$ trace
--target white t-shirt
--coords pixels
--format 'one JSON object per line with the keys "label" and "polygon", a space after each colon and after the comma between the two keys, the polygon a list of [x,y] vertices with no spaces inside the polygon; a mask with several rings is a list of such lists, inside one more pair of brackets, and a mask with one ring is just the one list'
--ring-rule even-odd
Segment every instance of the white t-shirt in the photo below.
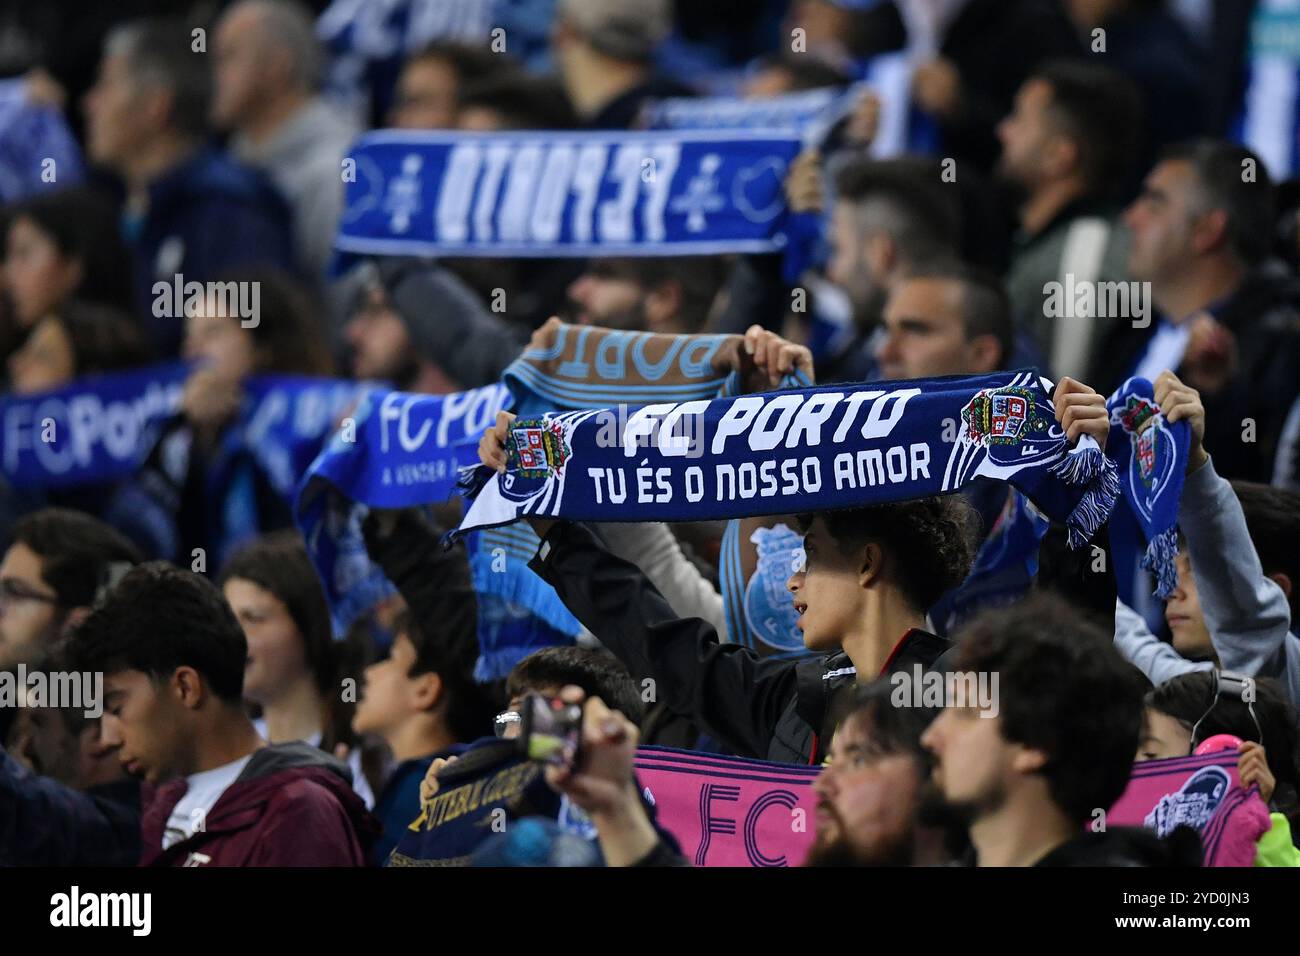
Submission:
{"label": "white t-shirt", "polygon": [[[350,750],[346,761],[352,773],[352,786],[357,795],[361,797],[368,809],[373,809],[375,800],[374,794],[362,770],[361,761],[361,747],[355,747]],[[262,739],[269,741],[265,716],[253,720],[254,728]],[[324,735],[320,731],[303,740],[311,746],[319,748]]]}
{"label": "white t-shirt", "polygon": [[189,787],[172,811],[163,835],[163,850],[187,838],[204,828],[204,821],[223,793],[239,776],[252,757],[251,753],[244,757],[216,768],[191,775],[187,778]]}
{"label": "white t-shirt", "polygon": [[1133,377],[1141,377],[1153,382],[1160,373],[1167,370],[1174,371],[1181,365],[1190,337],[1191,327],[1190,321],[1185,321],[1178,326],[1163,321],[1149,342],[1146,350],[1133,373]]}

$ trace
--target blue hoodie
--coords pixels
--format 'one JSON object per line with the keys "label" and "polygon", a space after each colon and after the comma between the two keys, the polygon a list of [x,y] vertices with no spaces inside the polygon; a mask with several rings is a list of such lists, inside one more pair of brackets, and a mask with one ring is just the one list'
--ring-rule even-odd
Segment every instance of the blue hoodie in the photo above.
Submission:
{"label": "blue hoodie", "polygon": [[288,204],[263,175],[234,162],[215,150],[205,147],[149,185],[148,208],[142,217],[123,216],[123,234],[135,255],[135,277],[138,306],[155,349],[163,359],[177,354],[183,334],[184,316],[155,314],[154,283],[165,282],[170,290],[179,273],[185,282],[213,280],[232,267],[259,265],[293,271],[295,263],[291,237],[291,218]]}

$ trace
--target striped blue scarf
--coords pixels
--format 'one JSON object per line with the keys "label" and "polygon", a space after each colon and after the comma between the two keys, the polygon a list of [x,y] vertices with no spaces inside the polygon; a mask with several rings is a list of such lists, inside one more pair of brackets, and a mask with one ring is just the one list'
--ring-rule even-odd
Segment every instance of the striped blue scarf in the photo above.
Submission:
{"label": "striped blue scarf", "polygon": [[1114,466],[1087,435],[1071,448],[1056,420],[1045,382],[1032,369],[984,376],[813,388],[745,396],[655,403],[621,419],[617,410],[584,410],[518,418],[507,440],[507,471],[499,475],[484,467],[468,470],[462,485],[474,501],[456,534],[508,524],[528,515],[591,521],[685,521],[822,511],[884,503],[957,491],[978,476],[1010,481],[1045,513],[1068,526],[1070,546],[1080,547],[1108,517],[1119,492]]}

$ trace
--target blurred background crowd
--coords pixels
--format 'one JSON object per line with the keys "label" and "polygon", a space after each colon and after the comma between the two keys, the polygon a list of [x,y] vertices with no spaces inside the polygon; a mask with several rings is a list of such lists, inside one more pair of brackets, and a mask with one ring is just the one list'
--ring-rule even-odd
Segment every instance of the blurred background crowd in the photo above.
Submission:
{"label": "blurred background crowd", "polygon": [[[197,548],[242,626],[250,649],[243,694],[271,743],[301,740],[350,755],[357,790],[370,805],[392,792],[394,762],[424,758],[403,784],[407,802],[433,751],[473,735],[439,724],[446,739],[355,744],[403,718],[338,702],[338,682],[405,655],[418,674],[425,648],[401,601],[390,602],[337,643],[287,502],[252,458],[222,443],[252,375],[281,373],[385,382],[401,390],[441,395],[492,383],[551,315],[572,323],[663,333],[742,333],[755,324],[810,350],[819,383],[908,379],[1034,366],[1109,393],[1130,376],[1173,371],[1201,396],[1218,475],[1286,491],[1300,485],[1300,7],[1288,0],[420,0],[123,0],[108,4],[50,0],[0,8],[0,394],[15,399],[65,387],[91,376],[189,360],[179,412],[161,431],[137,474],[113,484],[41,489],[0,484],[0,541],[11,547],[0,571],[0,668],[22,659],[13,649],[66,626],[65,610],[89,606],[104,566],[150,558],[190,565]],[[730,97],[750,101],[852,86],[853,103],[788,169],[784,194],[791,210],[817,214],[822,227],[813,262],[792,281],[776,255],[556,258],[376,258],[335,269],[333,245],[345,197],[340,165],[364,131],[638,130],[666,97]],[[261,316],[254,327],[216,309],[160,310],[155,284],[183,280],[257,283]],[[1073,283],[1135,283],[1125,315],[1053,313],[1051,287]],[[27,730],[34,768],[84,788],[98,782],[93,753],[45,753]],[[715,585],[721,524],[677,528],[685,559]],[[468,680],[458,694],[461,727],[492,711]],[[872,86],[884,63],[898,64],[905,82]],[[1157,634],[1170,635],[1163,608],[1141,609]],[[1002,508],[1005,494],[983,503],[986,526]],[[378,670],[371,680],[414,681]]]}

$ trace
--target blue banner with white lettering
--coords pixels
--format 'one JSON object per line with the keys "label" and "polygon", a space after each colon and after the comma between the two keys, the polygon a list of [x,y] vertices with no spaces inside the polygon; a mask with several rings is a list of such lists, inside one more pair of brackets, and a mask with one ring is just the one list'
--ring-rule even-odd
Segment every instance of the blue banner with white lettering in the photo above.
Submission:
{"label": "blue banner with white lettering", "polygon": [[351,412],[373,386],[353,381],[302,376],[271,375],[254,377],[244,383],[245,402],[238,426],[227,431],[227,442],[236,442],[253,456],[275,490],[287,500],[293,501],[300,481],[344,416]]}
{"label": "blue banner with white lettering", "polygon": [[870,88],[864,83],[857,83],[846,88],[826,87],[764,97],[713,96],[707,97],[679,97],[663,99],[646,107],[645,119],[647,128],[675,130],[791,130],[807,145],[817,145],[833,125],[849,113],[859,97]]}
{"label": "blue banner with white lettering", "polygon": [[59,488],[116,481],[130,476],[141,464],[157,438],[162,425],[176,414],[189,368],[185,363],[171,363],[134,371],[85,377],[58,389],[30,396],[10,396],[0,400],[0,468],[7,483],[17,489]]}
{"label": "blue banner with white lettering", "polygon": [[809,225],[786,209],[783,184],[788,166],[801,147],[794,133],[729,131],[439,133],[386,130],[361,136],[347,157],[355,166],[345,168],[346,204],[335,246],[343,254],[519,257],[675,255],[783,251],[807,231]]}
{"label": "blue banner with white lettering", "polygon": [[503,475],[481,466],[465,476],[463,487],[475,500],[455,534],[508,523],[529,516],[595,521],[689,521],[850,508],[952,492],[978,477],[1010,481],[1051,517],[1067,525],[1071,546],[1081,546],[1107,518],[1119,493],[1115,467],[1089,435],[1070,446],[1055,417],[1046,382],[1033,370],[983,376],[812,388],[717,399],[651,404],[624,416],[613,410],[586,410],[515,419],[506,444],[507,467]]}
{"label": "blue banner with white lettering", "polygon": [[[86,377],[51,392],[0,399],[0,427],[3,437],[0,471],[10,486],[21,489],[69,487],[118,481],[134,474],[154,447],[164,427],[176,417],[190,366],[178,361],[131,371]],[[221,451],[247,450],[258,463],[277,492],[289,499],[302,475],[336,425],[339,416],[356,400],[365,387],[346,380],[277,375],[252,377],[243,384],[244,402],[236,419],[222,431]]]}
{"label": "blue banner with white lettering", "polygon": [[377,389],[367,395],[345,427],[335,434],[301,479],[294,515],[323,583],[331,608],[336,633],[340,634],[378,599],[392,593],[392,586],[367,555],[361,527],[369,508],[405,508],[445,500],[455,488],[458,468],[477,461],[478,438],[509,400],[509,391],[500,384],[445,396],[420,395]]}

